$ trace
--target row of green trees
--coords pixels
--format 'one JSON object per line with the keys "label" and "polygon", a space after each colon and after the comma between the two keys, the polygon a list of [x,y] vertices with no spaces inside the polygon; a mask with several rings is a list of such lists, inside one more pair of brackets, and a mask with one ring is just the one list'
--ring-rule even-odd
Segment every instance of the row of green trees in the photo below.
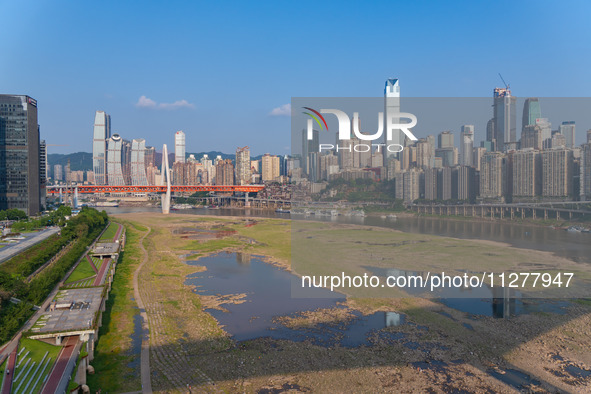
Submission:
{"label": "row of green trees", "polygon": [[11,220],[22,220],[27,218],[27,216],[25,212],[19,209],[13,208],[15,209],[0,210],[0,221]]}
{"label": "row of green trees", "polygon": [[[346,200],[352,202],[368,201],[385,202],[395,202],[395,180],[386,180],[379,182],[369,179],[359,179],[347,180],[339,178],[329,182],[326,188],[321,195],[315,197],[322,201],[331,201]],[[332,197],[328,197],[329,193],[335,195]]]}
{"label": "row of green trees", "polygon": [[[25,277],[18,273],[0,272],[0,344],[9,340],[33,313],[32,306],[41,304],[55,286],[80,257],[85,253],[86,249],[108,224],[108,215],[104,212],[99,212],[92,208],[84,207],[78,215],[65,222],[60,235],[67,240],[72,240],[73,244],[70,250],[55,263],[42,271],[29,283],[24,282]],[[23,301],[18,304],[14,304],[9,301],[12,296]]]}
{"label": "row of green trees", "polygon": [[48,214],[42,216],[36,219],[29,219],[25,218],[13,224],[11,228],[12,232],[29,231],[35,229],[42,228],[48,226],[60,225],[61,226],[65,225],[66,218],[72,215],[71,207],[64,205],[60,205],[56,210],[52,211]]}

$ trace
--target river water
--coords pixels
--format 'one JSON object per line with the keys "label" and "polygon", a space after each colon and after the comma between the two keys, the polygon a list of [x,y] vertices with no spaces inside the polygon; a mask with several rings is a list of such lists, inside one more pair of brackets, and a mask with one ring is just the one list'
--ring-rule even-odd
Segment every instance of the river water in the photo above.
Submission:
{"label": "river water", "polygon": [[[246,264],[234,254],[222,253],[187,263],[207,266],[207,272],[195,274],[187,278],[187,283],[198,286],[196,292],[207,295],[228,294],[245,294],[245,302],[238,304],[224,304],[225,311],[208,310],[236,340],[245,340],[265,336],[294,340],[311,338],[318,343],[333,344],[338,343],[342,346],[355,346],[367,343],[368,335],[375,330],[404,322],[404,315],[389,316],[383,312],[368,316],[356,315],[354,319],[336,327],[321,325],[321,329],[293,330],[280,325],[275,320],[276,316],[292,315],[316,309],[337,307],[346,296],[323,289],[315,289],[317,298],[294,298],[290,291],[299,279],[293,274],[264,262],[255,256]],[[403,216],[396,219],[378,216],[358,217],[313,217],[304,219],[347,224],[359,224],[396,229],[408,233],[426,234],[467,239],[482,239],[506,243],[515,247],[547,251],[571,260],[591,264],[590,234],[568,232],[547,227],[499,222],[453,220],[428,217]],[[519,291],[484,288],[474,290],[480,292],[468,298],[457,288],[446,288],[437,296],[440,303],[473,316],[490,316],[502,318],[533,312],[563,313],[569,302],[562,300],[522,299]],[[176,211],[181,214],[215,216],[250,216],[270,218],[289,218],[289,215],[262,210],[223,209],[196,209]],[[139,212],[160,212],[159,208],[133,207],[129,208],[105,208],[108,214]],[[384,276],[378,267],[365,267],[373,274]]]}

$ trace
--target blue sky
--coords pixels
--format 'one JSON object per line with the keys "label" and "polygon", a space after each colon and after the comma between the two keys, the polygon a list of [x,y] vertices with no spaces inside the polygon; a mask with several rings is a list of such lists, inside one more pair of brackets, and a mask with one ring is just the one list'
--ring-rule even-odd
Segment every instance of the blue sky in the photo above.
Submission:
{"label": "blue sky", "polygon": [[91,151],[91,136],[94,110],[103,109],[112,115],[113,130],[128,139],[143,137],[160,150],[162,143],[172,144],[175,130],[183,129],[187,135],[187,151],[219,150],[231,153],[239,146],[250,145],[252,153],[290,153],[290,117],[270,115],[273,110],[290,102],[291,97],[340,96],[382,96],[384,80],[390,76],[400,78],[403,95],[417,97],[490,97],[493,87],[502,85],[497,73],[501,71],[516,96],[567,97],[587,97],[590,91],[591,37],[588,26],[591,4],[583,1],[460,1],[450,2],[421,1],[327,2],[313,1],[231,2],[163,1],[26,1],[0,0],[0,93],[28,94],[38,100],[41,135],[48,143],[69,145],[50,147],[49,153]]}

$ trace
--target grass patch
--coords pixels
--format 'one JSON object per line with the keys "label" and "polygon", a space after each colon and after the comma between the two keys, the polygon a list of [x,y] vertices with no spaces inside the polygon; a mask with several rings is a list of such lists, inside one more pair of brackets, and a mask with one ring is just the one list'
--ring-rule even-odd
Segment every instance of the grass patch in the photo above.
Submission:
{"label": "grass patch", "polygon": [[113,241],[118,229],[118,223],[112,222],[111,222],[109,226],[105,232],[103,234],[100,239],[102,241]]}
{"label": "grass patch", "polygon": [[96,275],[95,271],[91,268],[90,264],[86,258],[83,258],[65,282],[67,284],[91,277]]}
{"label": "grass patch", "polygon": [[577,299],[573,301],[578,304],[585,306],[590,307],[591,307],[591,299]]}
{"label": "grass patch", "polygon": [[8,360],[8,356],[0,366],[0,388],[3,382],[4,374],[6,366]]}
{"label": "grass patch", "polygon": [[[53,345],[37,340],[26,338],[22,338],[19,343],[19,349],[25,348],[18,360],[20,362],[22,358],[21,366],[10,373],[14,373],[16,377],[23,368],[26,369],[31,369],[25,380],[31,382],[27,389],[28,392],[39,392],[44,382],[45,376],[48,375],[59,354],[61,347]],[[42,360],[43,362],[34,377],[33,374]],[[30,360],[26,368],[24,366],[29,358]],[[40,375],[36,385],[32,386]],[[34,368],[30,368],[34,361],[35,363]],[[21,390],[24,388],[27,383],[21,386]],[[47,351],[47,356],[43,361],[43,358]],[[25,358],[23,355],[29,352]],[[20,379],[23,380],[24,373]],[[48,359],[50,360],[48,364]]]}
{"label": "grass patch", "polygon": [[236,230],[240,235],[254,239],[256,243],[248,246],[247,250],[254,254],[258,253],[275,257],[287,262],[291,262],[291,229],[290,222],[286,220],[266,220],[258,222],[254,226],[246,227],[243,224],[233,225],[232,229]]}
{"label": "grass patch", "polygon": [[139,241],[146,228],[127,223],[123,223],[125,227],[127,240],[125,251],[121,253],[109,298],[106,303],[106,310],[103,314],[103,324],[99,331],[99,337],[95,350],[95,358],[92,363],[98,373],[87,376],[87,383],[93,392],[100,390],[104,392],[122,392],[137,391],[141,389],[139,364],[135,369],[128,366],[132,361],[137,360],[140,356],[131,353],[131,338],[134,329],[133,318],[139,312],[133,299],[133,274],[142,259],[142,253],[139,247]]}
{"label": "grass patch", "polygon": [[204,254],[213,252],[221,250],[227,248],[235,247],[239,247],[244,244],[235,238],[227,237],[227,238],[212,240],[204,242],[194,241],[190,242],[189,244],[185,245],[185,249],[190,250],[194,250]]}

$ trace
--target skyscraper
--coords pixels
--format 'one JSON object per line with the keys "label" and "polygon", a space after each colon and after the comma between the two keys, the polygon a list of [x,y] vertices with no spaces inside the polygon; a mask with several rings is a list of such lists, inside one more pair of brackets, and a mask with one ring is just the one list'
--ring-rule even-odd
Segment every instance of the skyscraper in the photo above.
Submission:
{"label": "skyscraper", "polygon": [[96,111],[95,116],[93,134],[93,171],[95,175],[95,185],[107,185],[107,180],[106,162],[107,158],[107,141],[111,136],[111,121],[110,116],[103,111]]}
{"label": "skyscraper", "polygon": [[551,144],[552,132],[552,126],[550,122],[547,118],[539,118],[537,119],[536,120],[536,125],[540,127],[541,131],[542,149],[546,149],[550,148]]}
{"label": "skyscraper", "polygon": [[59,181],[63,181],[63,169],[62,165],[58,164],[56,164],[55,166],[54,164],[53,175],[53,179],[55,184],[59,184]]}
{"label": "skyscraper", "polygon": [[541,194],[541,187],[542,181],[541,170],[541,159],[540,152],[531,148],[528,148],[514,152],[512,169],[513,175],[513,186],[512,191],[514,197],[526,197],[531,198]]}
{"label": "skyscraper", "polygon": [[541,118],[541,109],[540,104],[538,98],[527,98],[524,104],[522,122],[522,132],[527,126],[531,126],[536,124],[536,119]]}
{"label": "skyscraper", "polygon": [[462,165],[471,166],[473,165],[473,159],[474,137],[474,125],[464,125],[461,132],[460,139],[460,162]]}
{"label": "skyscraper", "polygon": [[[386,79],[384,94],[384,114],[385,118],[384,125],[385,142],[386,146],[393,144],[404,145],[404,136],[401,130],[394,130],[392,133],[392,139],[388,140],[387,130],[391,129],[387,125],[400,123],[398,116],[400,112],[400,91],[399,80],[395,78]],[[390,152],[385,147],[383,151],[384,159],[384,165],[387,166],[389,160],[398,158],[398,152]]]}
{"label": "skyscraper", "polygon": [[[280,173],[280,168],[279,157],[270,155],[268,153],[262,156],[261,163],[261,172],[263,181],[272,181],[279,177]],[[320,154],[316,152],[311,154],[311,158],[314,158]],[[316,169],[317,166],[313,165],[310,167]]]}
{"label": "skyscraper", "polygon": [[133,139],[131,146],[131,185],[138,186],[147,186],[148,182],[146,174],[145,157],[146,148],[144,139]]}
{"label": "skyscraper", "polygon": [[454,137],[452,132],[450,131],[443,131],[445,132],[441,132],[438,136],[438,148],[453,148],[454,146]]}
{"label": "skyscraper", "polygon": [[231,160],[227,159],[223,160],[218,156],[219,160],[216,159],[216,172],[215,185],[234,185],[234,166]]}
{"label": "skyscraper", "polygon": [[537,150],[541,150],[543,145],[542,142],[542,130],[540,126],[536,124],[531,125],[524,126],[521,136],[520,148],[523,149],[532,148]]}
{"label": "skyscraper", "polygon": [[505,151],[516,148],[516,98],[511,95],[511,91],[509,89],[499,88],[495,88],[493,92],[493,108],[494,130],[496,145],[495,150],[501,151]]}
{"label": "skyscraper", "polygon": [[573,151],[568,149],[559,148],[547,150],[542,152],[542,195],[545,197],[567,197],[572,195],[573,191]]}
{"label": "skyscraper", "polygon": [[591,142],[582,145],[581,149],[580,162],[580,197],[581,201],[587,201],[591,200]]}
{"label": "skyscraper", "polygon": [[575,121],[564,121],[559,127],[559,133],[563,135],[565,137],[566,143],[566,147],[571,149],[574,148],[575,144],[575,136],[576,126]]}
{"label": "skyscraper", "polygon": [[235,181],[237,185],[247,185],[251,183],[251,164],[249,146],[241,147],[236,149],[235,163],[236,163],[235,167],[236,175]]}
{"label": "skyscraper", "polygon": [[184,163],[185,161],[185,133],[182,131],[177,131],[175,134],[175,162],[179,162]]}
{"label": "skyscraper", "polygon": [[480,197],[486,199],[502,199],[504,192],[503,171],[505,155],[499,152],[488,152],[481,158],[480,183]]}
{"label": "skyscraper", "polygon": [[37,103],[35,99],[25,95],[0,95],[0,210],[16,208],[21,209],[29,215],[38,214],[41,208],[40,146],[39,131],[37,116]]}
{"label": "skyscraper", "polygon": [[[121,186],[125,185],[122,168],[122,145],[123,141],[119,134],[113,134],[108,141],[107,161],[108,186]],[[96,181],[96,172],[95,174],[95,183]]]}
{"label": "skyscraper", "polygon": [[39,162],[40,184],[40,201],[41,207],[46,207],[46,187],[48,174],[47,153],[47,146],[45,140],[40,140],[39,157]]}
{"label": "skyscraper", "polygon": [[[308,134],[305,128],[302,132],[302,168],[307,175],[309,172],[309,154],[319,152],[319,130],[312,130],[312,138],[313,139],[309,140],[307,134]],[[344,140],[345,143],[350,140]]]}

